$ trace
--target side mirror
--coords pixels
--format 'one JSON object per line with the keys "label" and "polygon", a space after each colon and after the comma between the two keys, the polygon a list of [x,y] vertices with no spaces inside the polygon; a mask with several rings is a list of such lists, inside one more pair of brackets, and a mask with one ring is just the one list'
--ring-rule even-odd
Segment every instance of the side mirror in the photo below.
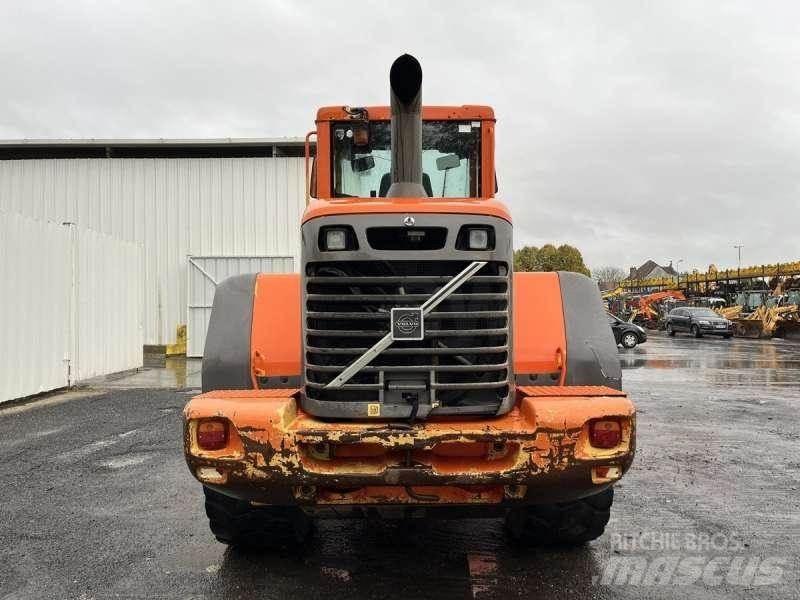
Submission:
{"label": "side mirror", "polygon": [[449,155],[442,156],[436,159],[436,167],[438,171],[445,171],[450,169],[460,167],[460,159],[458,155],[454,154],[447,154]]}
{"label": "side mirror", "polygon": [[317,168],[316,155],[312,160],[312,164],[310,177],[309,188],[309,197],[317,199]]}
{"label": "side mirror", "polygon": [[351,160],[351,167],[354,172],[360,173],[372,169],[375,165],[375,161],[373,155],[369,155],[356,158]]}
{"label": "side mirror", "polygon": [[308,205],[310,198],[317,198],[316,158],[316,151],[312,161],[310,172],[309,171],[309,163],[312,159],[311,154],[311,144],[310,140],[312,136],[317,137],[317,131],[310,131],[305,138],[305,180],[306,186],[305,195],[306,205]]}

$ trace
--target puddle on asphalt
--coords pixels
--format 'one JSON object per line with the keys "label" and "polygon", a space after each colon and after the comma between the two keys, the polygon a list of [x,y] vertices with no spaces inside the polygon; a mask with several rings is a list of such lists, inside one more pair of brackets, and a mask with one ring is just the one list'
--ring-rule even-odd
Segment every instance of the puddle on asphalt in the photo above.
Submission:
{"label": "puddle on asphalt", "polygon": [[769,385],[800,384],[800,344],[778,340],[733,340],[668,338],[660,335],[655,335],[643,345],[631,350],[620,350],[621,367],[630,376],[632,371],[644,368],[665,371],[675,371],[674,376],[662,375],[670,378],[679,377],[689,381],[702,381],[715,384],[732,385],[753,383],[754,379]]}
{"label": "puddle on asphalt", "polygon": [[285,548],[259,552],[246,552],[210,543],[181,549],[180,556],[174,556],[168,569],[200,574],[206,579],[206,592],[213,596],[246,598],[305,596],[310,589],[325,589],[335,597],[340,593],[357,589],[360,597],[399,597],[476,598],[526,595],[551,586],[563,586],[564,580],[588,582],[600,574],[599,547],[587,546],[579,549],[538,551],[521,549],[508,542],[501,520],[470,520],[449,521],[427,520],[408,522],[373,522],[358,520],[318,520],[316,533],[304,549]]}

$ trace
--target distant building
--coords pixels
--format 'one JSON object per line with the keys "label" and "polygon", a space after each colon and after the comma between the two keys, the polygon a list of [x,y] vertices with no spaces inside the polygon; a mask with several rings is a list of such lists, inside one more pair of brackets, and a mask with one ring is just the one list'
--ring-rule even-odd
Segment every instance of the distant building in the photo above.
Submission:
{"label": "distant building", "polygon": [[643,280],[655,278],[663,278],[678,277],[678,272],[672,266],[671,260],[668,266],[664,266],[658,265],[654,260],[648,260],[639,267],[631,267],[628,278],[632,280]]}
{"label": "distant building", "polygon": [[[305,207],[305,142],[300,138],[238,139],[0,140],[0,212],[61,224],[70,223],[128,242],[141,244],[144,254],[143,313],[140,321],[144,345],[173,344],[178,341],[178,326],[187,325],[188,353],[201,356],[215,285],[227,276],[257,271],[276,272],[298,272],[300,248],[300,219]],[[0,255],[7,250],[0,234]]]}

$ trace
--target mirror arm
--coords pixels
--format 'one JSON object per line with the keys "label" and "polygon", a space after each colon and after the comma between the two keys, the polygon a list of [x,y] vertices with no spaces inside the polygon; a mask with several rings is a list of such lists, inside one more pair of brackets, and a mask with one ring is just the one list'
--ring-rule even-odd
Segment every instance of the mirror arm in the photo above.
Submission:
{"label": "mirror arm", "polygon": [[[311,181],[309,168],[310,156],[310,139],[312,135],[316,137],[318,132],[314,130],[307,133],[305,137],[305,200],[306,206],[309,204],[311,195],[310,190]],[[314,190],[314,191],[316,195],[316,190]]]}

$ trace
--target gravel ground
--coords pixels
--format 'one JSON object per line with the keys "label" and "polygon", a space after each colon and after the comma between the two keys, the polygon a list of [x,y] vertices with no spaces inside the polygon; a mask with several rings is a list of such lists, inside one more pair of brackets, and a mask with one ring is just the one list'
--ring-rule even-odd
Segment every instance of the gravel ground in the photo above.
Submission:
{"label": "gravel ground", "polygon": [[643,346],[621,353],[625,388],[638,405],[638,454],[632,470],[620,483],[606,536],[582,548],[571,550],[519,550],[509,545],[499,520],[424,522],[413,527],[355,521],[323,521],[307,550],[251,554],[228,550],[208,533],[200,486],[189,475],[181,454],[180,412],[192,391],[171,389],[127,389],[117,380],[113,388],[61,394],[0,411],[0,598],[359,598],[483,598],[534,597],[546,593],[585,598],[798,598],[800,585],[800,418],[800,344],[771,341],[671,338],[656,334]]}

